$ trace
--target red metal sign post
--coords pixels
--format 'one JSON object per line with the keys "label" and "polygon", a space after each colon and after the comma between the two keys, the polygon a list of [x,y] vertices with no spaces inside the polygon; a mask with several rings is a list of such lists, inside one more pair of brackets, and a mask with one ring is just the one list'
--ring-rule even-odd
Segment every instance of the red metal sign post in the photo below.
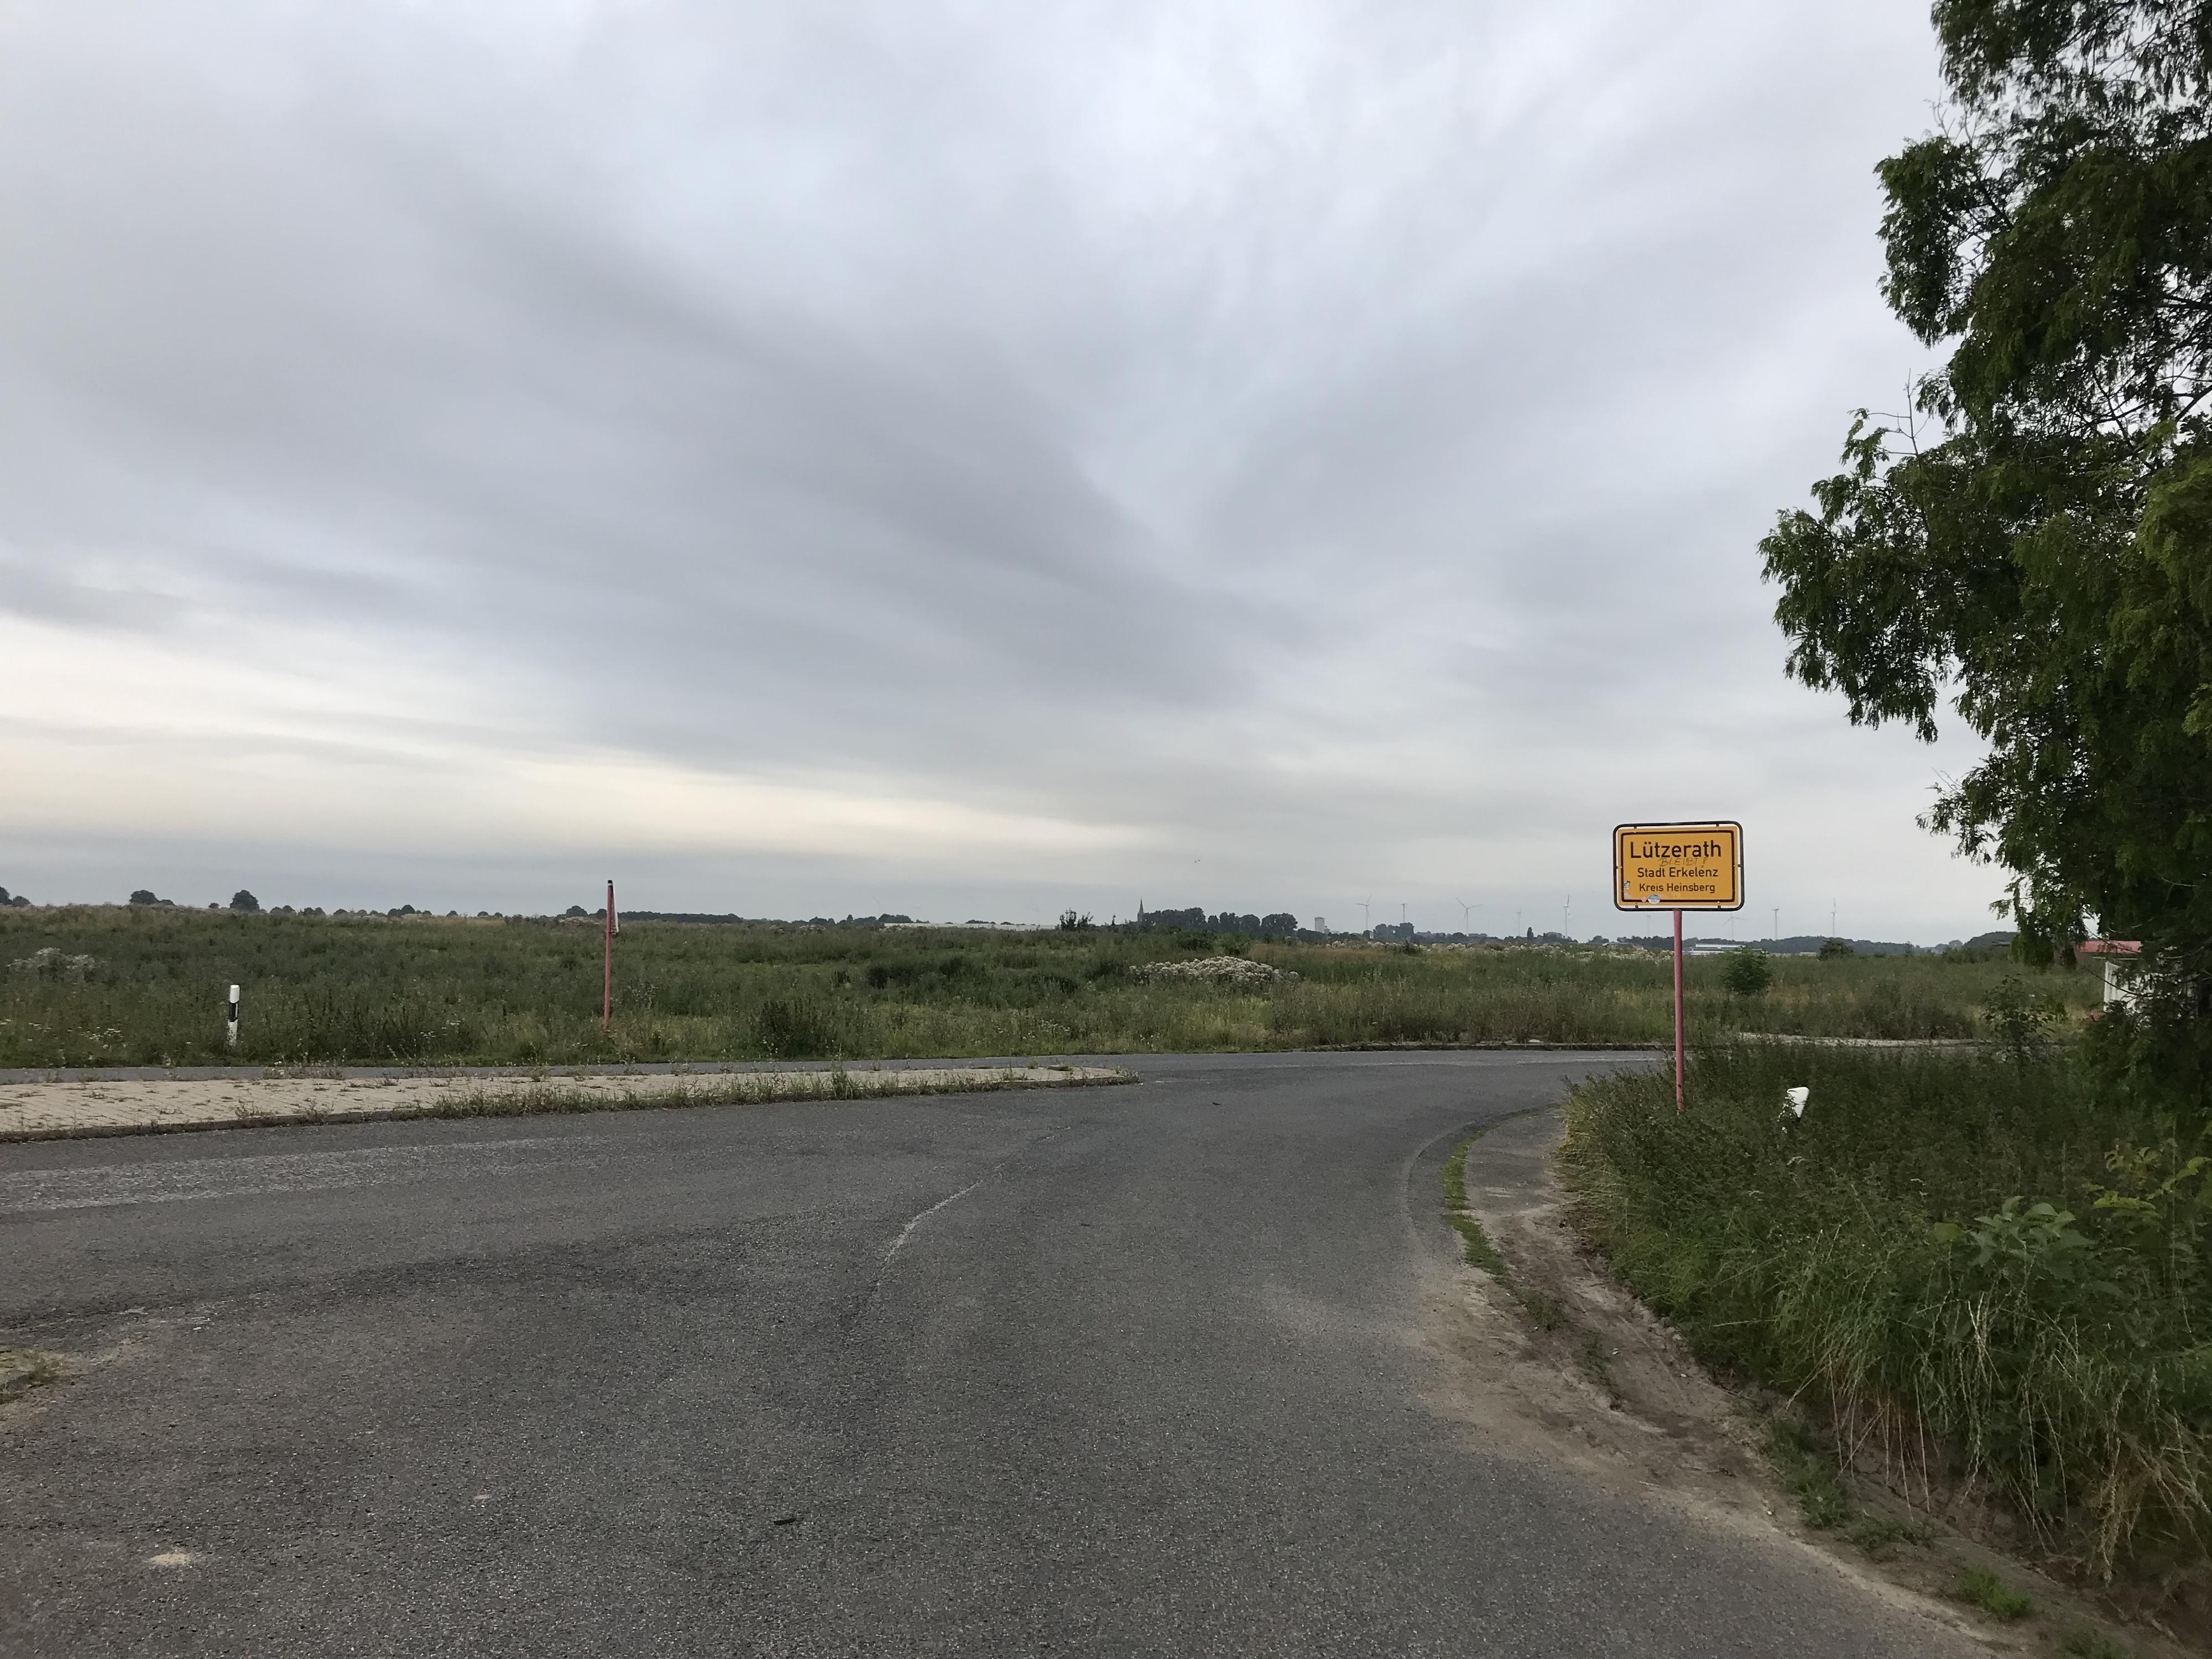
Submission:
{"label": "red metal sign post", "polygon": [[1678,1112],[1684,1108],[1683,934],[1683,912],[1677,908],[1674,912],[1674,949],[1673,952],[1674,992],[1674,1081]]}

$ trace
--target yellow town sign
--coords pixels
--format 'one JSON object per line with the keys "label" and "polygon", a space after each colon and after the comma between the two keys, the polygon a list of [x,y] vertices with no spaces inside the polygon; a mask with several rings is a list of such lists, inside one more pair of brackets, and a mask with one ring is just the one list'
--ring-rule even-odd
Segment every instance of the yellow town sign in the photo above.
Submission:
{"label": "yellow town sign", "polygon": [[1741,825],[1732,822],[1620,825],[1614,830],[1614,903],[1621,909],[1740,909],[1743,902],[1743,856]]}

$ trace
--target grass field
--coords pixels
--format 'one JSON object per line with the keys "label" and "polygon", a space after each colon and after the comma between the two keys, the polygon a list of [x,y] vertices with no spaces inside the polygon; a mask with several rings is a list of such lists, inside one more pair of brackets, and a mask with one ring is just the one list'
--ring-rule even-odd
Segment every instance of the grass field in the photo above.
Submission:
{"label": "grass field", "polygon": [[[1671,966],[1664,955],[1584,946],[1402,947],[1361,944],[1275,945],[1198,934],[1106,929],[1033,933],[644,922],[627,924],[617,944],[613,1030],[600,1030],[601,936],[596,921],[243,915],[143,906],[0,910],[0,1066],[377,1063],[576,1063],[600,1060],[948,1057],[1272,1049],[1382,1043],[1662,1043],[1670,1038]],[[1718,957],[1687,963],[1687,1021],[1698,1036],[1743,1030],[1888,1038],[1972,1037],[2012,968],[1980,953],[1955,957],[1778,958],[1775,985],[1755,999],[1729,996]],[[1261,989],[1140,980],[1134,969],[1235,950],[1299,976]],[[2099,995],[2091,973],[2035,975],[2033,987],[2083,1013]],[[243,986],[240,1045],[224,1048],[222,1001],[229,983]]]}
{"label": "grass field", "polygon": [[[1677,1114],[1666,1076],[1629,1073],[1584,1085],[1571,1099],[1562,1159],[1587,1229],[1631,1285],[1711,1358],[1832,1408],[1846,1446],[1887,1453],[1902,1465],[1966,1475],[2033,1520],[2051,1546],[2101,1567],[2128,1560],[2202,1563],[2212,1520],[2212,1285],[2203,1256],[2212,1211],[2203,1126],[2134,1111],[2060,1052],[1947,1053],[1733,1047],[1702,1054],[1689,1072],[1687,1109]],[[1801,1084],[1811,1091],[1802,1119],[1784,1117],[1784,1089]]]}

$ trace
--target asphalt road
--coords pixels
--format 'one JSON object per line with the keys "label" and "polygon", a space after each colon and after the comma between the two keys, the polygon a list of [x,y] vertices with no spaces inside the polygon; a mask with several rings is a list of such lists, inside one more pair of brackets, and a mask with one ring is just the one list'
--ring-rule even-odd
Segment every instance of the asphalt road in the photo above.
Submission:
{"label": "asphalt road", "polygon": [[1949,1640],[1805,1555],[1501,1450],[1429,1406],[1443,1359],[1421,1339],[1420,1284],[1452,1259],[1437,1198],[1437,1164],[1465,1128],[1551,1101],[1604,1056],[1464,1053],[1136,1059],[1141,1086],[878,1102],[283,1129],[0,1147],[0,1342],[82,1356],[85,1369],[0,1422],[0,1652],[47,1655],[1352,1654],[1922,1656]]}

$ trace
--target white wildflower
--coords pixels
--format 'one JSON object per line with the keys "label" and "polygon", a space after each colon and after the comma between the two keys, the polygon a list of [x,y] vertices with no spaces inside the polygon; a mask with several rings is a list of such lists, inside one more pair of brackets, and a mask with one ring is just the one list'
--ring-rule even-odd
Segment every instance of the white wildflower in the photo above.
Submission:
{"label": "white wildflower", "polygon": [[41,947],[25,958],[16,959],[9,964],[10,971],[33,978],[61,980],[77,982],[84,981],[97,964],[95,958],[89,955],[66,955],[56,946]]}
{"label": "white wildflower", "polygon": [[1186,962],[1158,962],[1143,964],[1131,970],[1132,977],[1142,982],[1200,981],[1249,988],[1297,981],[1297,974],[1243,957],[1223,956]]}

